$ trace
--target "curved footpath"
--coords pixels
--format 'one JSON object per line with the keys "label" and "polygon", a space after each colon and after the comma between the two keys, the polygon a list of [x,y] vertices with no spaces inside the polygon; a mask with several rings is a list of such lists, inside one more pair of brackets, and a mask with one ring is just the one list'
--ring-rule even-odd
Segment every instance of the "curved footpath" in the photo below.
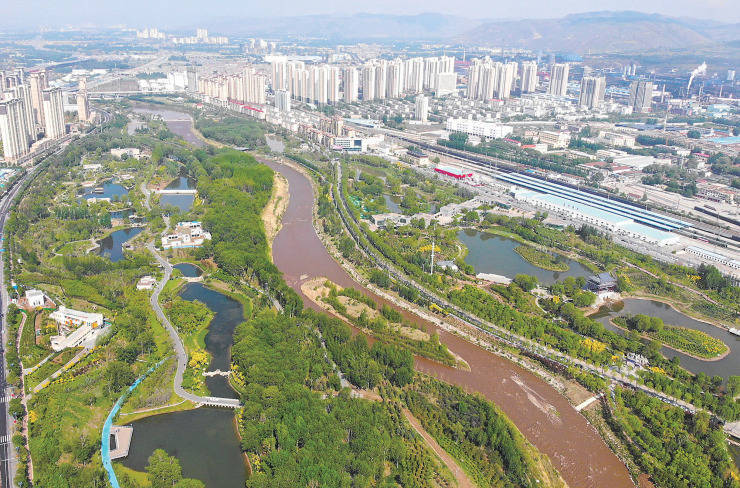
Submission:
{"label": "curved footpath", "polygon": [[158,319],[166,328],[172,341],[176,355],[177,361],[177,366],[174,379],[174,390],[177,395],[186,400],[203,405],[233,408],[237,408],[241,406],[238,399],[210,397],[204,397],[196,395],[183,389],[182,384],[184,372],[187,364],[188,357],[182,341],[177,331],[163,312],[159,303],[159,296],[171,276],[172,270],[172,265],[155,250],[153,243],[149,243],[147,247],[161,265],[164,271],[164,277],[157,284],[150,298],[150,303],[156,314]]}
{"label": "curved footpath", "polygon": [[[306,306],[317,309],[316,305],[301,292],[301,285],[308,279],[324,276],[341,286],[359,288],[380,304],[387,304],[398,310],[408,319],[421,324],[430,331],[437,331],[441,341],[470,365],[471,371],[452,368],[418,356],[414,362],[417,370],[461,387],[470,392],[478,392],[500,407],[530,441],[543,453],[547,454],[570,487],[630,487],[634,485],[625,466],[608,448],[596,431],[561,394],[537,376],[506,359],[491,353],[415,315],[358,284],[330,255],[319,238],[313,226],[314,190],[308,178],[290,165],[262,158],[257,159],[282,174],[289,182],[290,200],[283,218],[282,227],[273,244],[273,255],[276,266],[283,272],[285,280],[303,299]],[[301,245],[300,252],[296,252],[297,242]]]}

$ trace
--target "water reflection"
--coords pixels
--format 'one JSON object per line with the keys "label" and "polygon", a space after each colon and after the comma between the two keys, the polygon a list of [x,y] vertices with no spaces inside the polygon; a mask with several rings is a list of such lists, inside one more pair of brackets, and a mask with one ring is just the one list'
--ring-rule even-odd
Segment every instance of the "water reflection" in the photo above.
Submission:
{"label": "water reflection", "polygon": [[115,231],[99,242],[98,254],[102,256],[107,257],[113,262],[117,262],[124,259],[123,244],[137,235],[145,229],[142,227],[135,227]]}
{"label": "water reflection", "polygon": [[586,277],[593,274],[587,267],[576,261],[563,257],[563,261],[569,265],[569,269],[563,272],[551,271],[540,268],[531,264],[521,257],[514,249],[521,244],[509,238],[469,229],[459,231],[457,237],[465,244],[469,251],[465,259],[466,263],[472,265],[477,273],[487,273],[500,275],[512,278],[517,274],[521,273],[537,277],[540,283],[546,286],[570,276],[576,277],[581,276]]}

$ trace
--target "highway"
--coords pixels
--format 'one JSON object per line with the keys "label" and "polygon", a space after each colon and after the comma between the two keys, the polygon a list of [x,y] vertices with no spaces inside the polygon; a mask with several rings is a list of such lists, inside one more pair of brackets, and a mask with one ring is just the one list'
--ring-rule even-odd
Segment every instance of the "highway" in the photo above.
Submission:
{"label": "highway", "polygon": [[[15,451],[12,447],[13,422],[8,413],[8,404],[3,399],[8,398],[11,392],[11,387],[6,383],[7,373],[7,365],[5,355],[5,347],[7,346],[8,332],[6,325],[6,315],[10,301],[10,297],[7,291],[9,284],[6,280],[4,263],[0,262],[0,325],[2,329],[2,343],[4,347],[0,348],[0,359],[2,366],[0,370],[0,385],[2,389],[0,393],[0,439],[5,439],[0,444],[0,488],[14,486],[13,480],[16,469]],[[0,258],[5,251],[5,225],[13,202],[20,190],[36,176],[43,166],[39,162],[8,190],[0,200],[0,251]],[[45,147],[41,154],[36,153],[41,159],[58,154],[66,147],[64,143],[68,141],[69,136],[52,142],[57,146],[53,152],[48,153],[50,147]],[[102,119],[102,124],[108,123],[112,118],[111,114],[101,109]],[[98,131],[101,127],[97,127],[84,135],[88,135]],[[9,347],[15,347],[14,343]]]}

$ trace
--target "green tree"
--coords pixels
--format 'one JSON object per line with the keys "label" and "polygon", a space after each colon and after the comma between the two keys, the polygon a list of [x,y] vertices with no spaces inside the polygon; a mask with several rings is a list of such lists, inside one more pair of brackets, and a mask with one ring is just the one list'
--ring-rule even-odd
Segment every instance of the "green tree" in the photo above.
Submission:
{"label": "green tree", "polygon": [[700,139],[701,137],[701,133],[697,130],[691,130],[687,132],[687,137],[691,139]]}

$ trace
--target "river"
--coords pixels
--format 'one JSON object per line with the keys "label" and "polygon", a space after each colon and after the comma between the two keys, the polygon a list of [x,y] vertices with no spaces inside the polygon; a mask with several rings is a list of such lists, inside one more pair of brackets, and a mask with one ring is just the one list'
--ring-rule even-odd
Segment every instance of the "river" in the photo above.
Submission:
{"label": "river", "polygon": [[189,143],[197,147],[202,147],[206,144],[193,132],[193,118],[187,113],[176,111],[165,106],[160,106],[153,104],[148,104],[134,103],[134,112],[140,114],[153,116],[158,114],[166,124],[169,130],[181,137]]}
{"label": "river", "polygon": [[608,306],[603,306],[595,313],[590,316],[599,321],[608,329],[623,334],[622,330],[609,323],[610,319],[618,316],[642,314],[661,318],[666,324],[685,327],[701,331],[723,342],[730,348],[730,352],[725,358],[714,361],[701,360],[666,347],[661,348],[661,353],[668,358],[679,357],[681,366],[696,374],[702,372],[710,376],[718,375],[726,379],[731,375],[740,374],[740,337],[732,335],[726,330],[705,322],[694,319],[682,313],[665,303],[653,300],[632,298],[627,298],[622,301]]}
{"label": "river", "polygon": [[594,274],[587,267],[574,260],[563,257],[564,262],[569,265],[569,269],[563,272],[551,271],[532,265],[518,254],[514,249],[521,244],[513,239],[470,229],[459,231],[457,237],[467,247],[469,252],[465,258],[466,263],[472,265],[477,273],[484,273],[501,275],[513,279],[517,274],[521,273],[537,277],[540,283],[546,286],[570,276],[577,277],[582,276],[586,277]]}
{"label": "river", "polygon": [[[535,375],[509,361],[488,352],[455,335],[438,328],[432,324],[401,310],[405,317],[423,325],[430,331],[436,330],[442,341],[453,351],[463,357],[471,367],[471,371],[452,368],[424,358],[416,358],[415,365],[417,370],[462,387],[467,391],[480,393],[500,407],[530,441],[542,452],[548,455],[570,487],[633,487],[625,466],[608,448],[592,426],[569,403],[561,394]],[[300,285],[310,278],[324,276],[344,287],[350,286],[362,289],[330,256],[318,237],[312,224],[314,193],[308,179],[298,171],[285,164],[259,159],[288,179],[291,198],[283,218],[283,226],[273,242],[273,255],[276,266],[283,272],[285,280],[301,296],[308,307],[321,310],[301,293]],[[368,290],[362,290],[380,304],[389,303]],[[296,244],[300,242],[300,252],[296,252]]]}

